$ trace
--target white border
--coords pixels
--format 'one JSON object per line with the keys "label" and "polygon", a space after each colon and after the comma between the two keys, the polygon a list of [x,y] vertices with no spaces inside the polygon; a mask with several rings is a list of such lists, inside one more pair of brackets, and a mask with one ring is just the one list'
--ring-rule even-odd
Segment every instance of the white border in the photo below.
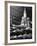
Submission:
{"label": "white border", "polygon": [[[34,42],[35,40],[35,20],[34,22],[35,18],[35,10],[34,10],[35,8],[34,4],[22,4],[16,3],[18,4],[14,3],[8,3],[8,43],[17,43],[28,42]],[[28,39],[20,40],[10,40],[10,6],[21,6],[28,7],[26,6],[31,7],[32,7],[32,39]]]}

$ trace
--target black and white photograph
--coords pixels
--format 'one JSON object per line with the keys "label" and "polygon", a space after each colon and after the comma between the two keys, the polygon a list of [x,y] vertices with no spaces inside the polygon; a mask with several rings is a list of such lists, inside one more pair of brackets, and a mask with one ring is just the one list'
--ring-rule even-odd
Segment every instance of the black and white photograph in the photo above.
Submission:
{"label": "black and white photograph", "polygon": [[20,6],[10,6],[10,40],[14,40],[21,39],[32,39],[32,7],[28,7]]}
{"label": "black and white photograph", "polygon": [[8,25],[6,26],[8,26],[7,30],[8,28],[7,33],[8,37],[7,35],[8,39],[8,43],[29,43],[27,42],[31,43],[29,42],[35,42],[35,4],[31,3],[30,4],[28,3],[20,3],[22,2],[18,3],[11,3],[9,2],[7,6],[9,7],[7,7],[7,11],[8,15],[7,13],[8,21],[7,19]]}

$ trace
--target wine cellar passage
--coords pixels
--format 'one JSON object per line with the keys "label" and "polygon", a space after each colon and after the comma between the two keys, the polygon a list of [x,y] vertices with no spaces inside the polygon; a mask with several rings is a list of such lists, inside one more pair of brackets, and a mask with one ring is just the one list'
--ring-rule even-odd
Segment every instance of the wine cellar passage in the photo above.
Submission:
{"label": "wine cellar passage", "polygon": [[32,39],[32,7],[28,7],[20,6],[10,6],[10,40],[14,40],[25,39]]}

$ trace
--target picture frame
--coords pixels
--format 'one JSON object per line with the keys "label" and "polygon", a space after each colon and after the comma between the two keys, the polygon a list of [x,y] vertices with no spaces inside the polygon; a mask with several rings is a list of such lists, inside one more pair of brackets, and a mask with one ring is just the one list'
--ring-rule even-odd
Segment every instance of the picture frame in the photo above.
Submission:
{"label": "picture frame", "polygon": [[[14,2],[14,1],[5,1],[5,43],[7,45],[9,44],[9,45],[14,45],[14,44],[28,44],[28,43],[36,43],[36,3],[30,3],[30,2],[28,3],[28,2]],[[24,17],[25,19],[22,20],[25,20],[26,22],[25,24],[26,24],[26,26],[25,25],[23,26],[23,24],[21,26],[20,23],[23,23],[23,22],[21,22],[22,19],[20,19],[22,15],[23,16],[22,18]],[[29,21],[30,24],[31,24],[31,26],[29,26],[29,29],[27,25]],[[16,16],[17,19],[14,20],[15,17],[12,16]],[[16,29],[15,30],[13,29],[14,25]],[[25,31],[22,33],[21,31]],[[20,19],[20,22],[18,22],[19,20]],[[25,16],[23,16],[25,14]],[[31,15],[30,17],[29,15]],[[19,32],[21,32],[20,34]],[[19,37],[21,37],[20,39]],[[18,20],[18,21],[15,20]],[[18,11],[20,11],[18,12]],[[30,11],[28,12],[28,11]],[[17,16],[17,15],[19,15]],[[28,20],[30,20],[28,21]],[[15,24],[15,23],[17,23]],[[19,29],[19,28],[21,28]],[[26,29],[28,29],[26,30]],[[29,32],[29,31],[31,31]],[[15,32],[17,32],[15,33]],[[24,35],[24,34],[26,34]],[[20,16],[20,17],[19,16]],[[16,21],[16,22],[15,21]],[[27,24],[26,24],[27,23]],[[11,24],[12,24],[12,25]],[[17,27],[17,28],[16,27]],[[14,31],[13,31],[14,30]],[[19,30],[20,30],[20,31]],[[26,32],[27,31],[27,32]],[[12,33],[12,34],[11,34]],[[26,36],[25,36],[26,35]]]}

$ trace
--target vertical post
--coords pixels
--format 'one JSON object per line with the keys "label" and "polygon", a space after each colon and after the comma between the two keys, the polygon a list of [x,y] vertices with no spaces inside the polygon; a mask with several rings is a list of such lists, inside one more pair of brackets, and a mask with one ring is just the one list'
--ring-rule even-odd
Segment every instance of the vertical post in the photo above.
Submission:
{"label": "vertical post", "polygon": [[21,25],[25,25],[23,24],[26,23],[26,8],[24,8],[24,13],[22,17]]}
{"label": "vertical post", "polygon": [[26,8],[24,8],[24,18],[26,18]]}
{"label": "vertical post", "polygon": [[29,28],[30,27],[29,20],[29,16],[27,19],[27,27]]}

